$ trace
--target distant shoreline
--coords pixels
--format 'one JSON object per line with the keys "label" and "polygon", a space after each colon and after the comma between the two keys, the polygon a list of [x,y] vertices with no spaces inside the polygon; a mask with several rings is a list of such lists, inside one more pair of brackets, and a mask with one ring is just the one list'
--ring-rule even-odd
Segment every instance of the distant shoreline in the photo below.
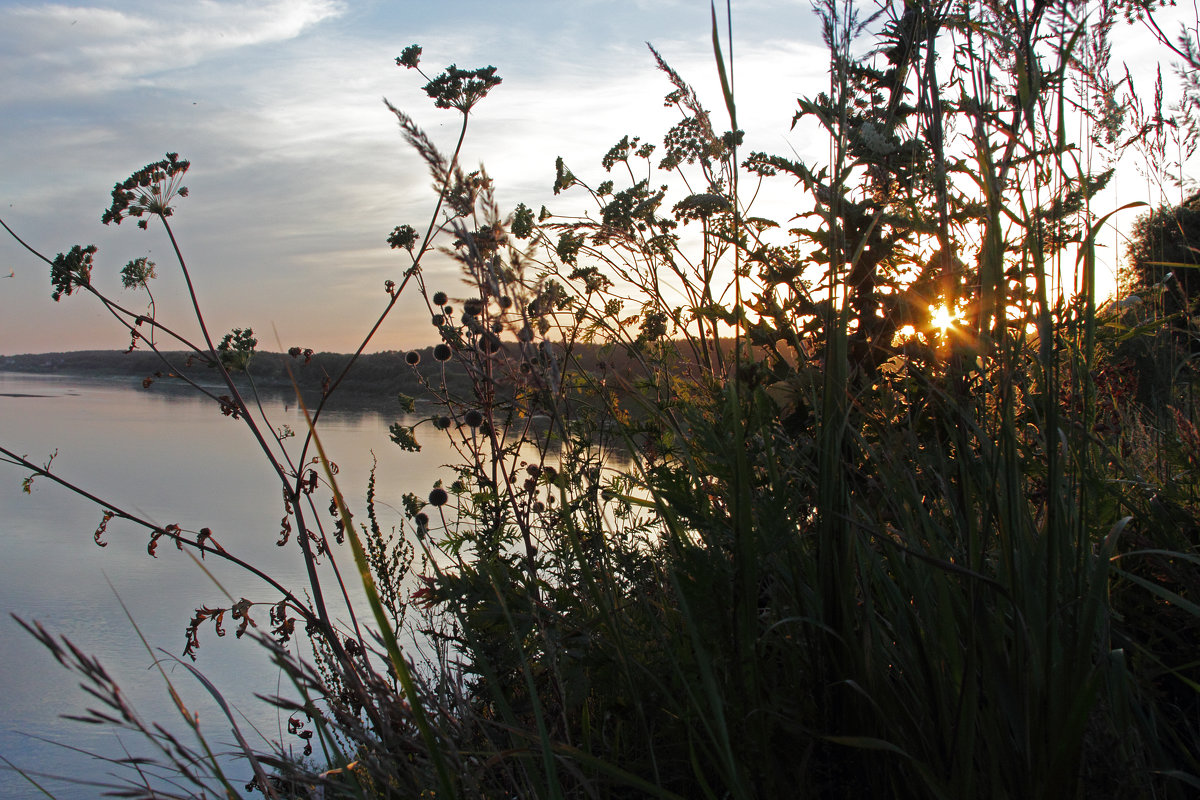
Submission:
{"label": "distant shoreline", "polygon": [[[163,352],[161,356],[152,351],[88,350],[0,356],[0,372],[130,382],[130,388],[176,393],[194,390],[172,372],[182,373],[197,384],[219,392],[225,388],[216,370],[194,361],[190,363],[188,351]],[[411,351],[386,351],[360,355],[332,398],[333,405],[374,406],[395,401],[398,396],[430,400],[430,386],[443,387],[451,396],[468,397],[473,395],[471,380],[457,359],[441,362],[433,356],[433,345]],[[296,356],[262,351],[254,353],[247,373],[233,373],[240,390],[252,386],[260,392],[293,395],[298,385],[307,403],[319,400],[331,381],[341,374],[352,355],[324,352]],[[589,371],[597,367],[603,349],[599,345],[578,343],[573,346],[575,367]],[[610,368],[624,367],[626,358],[605,356]],[[421,357],[415,367],[406,360],[414,352]]]}
{"label": "distant shoreline", "polygon": [[[139,351],[98,350],[42,353],[0,356],[0,373],[19,373],[37,376],[55,376],[129,383],[129,388],[174,393],[192,391],[192,387],[176,375],[182,374],[207,389],[224,389],[216,370],[195,362],[189,365],[187,352],[164,352],[161,358],[153,352]],[[249,365],[249,378],[243,373],[233,373],[239,388],[253,386],[261,392],[293,394],[297,384],[307,401],[319,399],[328,381],[340,373],[351,356],[337,353],[316,353],[306,362],[303,356],[294,358],[286,354],[262,352],[255,354]],[[392,352],[361,355],[334,396],[334,401],[350,401],[356,405],[393,399],[399,394],[425,394],[418,372],[404,361],[406,352]],[[435,363],[430,353],[429,364]]]}

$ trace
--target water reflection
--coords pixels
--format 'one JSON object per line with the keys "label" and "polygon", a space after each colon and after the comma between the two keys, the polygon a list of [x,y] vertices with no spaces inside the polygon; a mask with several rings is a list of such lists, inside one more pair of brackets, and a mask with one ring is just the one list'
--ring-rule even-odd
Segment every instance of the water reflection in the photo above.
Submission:
{"label": "water reflection", "polygon": [[[69,675],[7,615],[39,620],[97,657],[120,679],[146,718],[169,720],[175,713],[152,663],[113,594],[120,595],[150,643],[178,656],[184,647],[184,627],[197,605],[228,605],[221,592],[188,556],[163,541],[150,559],[145,531],[116,519],[108,526],[105,549],[91,541],[102,510],[44,479],[36,479],[28,496],[21,491],[24,471],[0,464],[0,610],[6,612],[0,620],[0,754],[28,769],[101,778],[110,770],[103,764],[28,735],[117,756],[135,741],[121,741],[110,731],[59,720],[58,714],[80,712],[87,699]],[[276,548],[283,507],[278,484],[245,426],[220,415],[211,403],[161,387],[149,392],[120,383],[0,374],[0,442],[40,463],[52,457],[54,472],[159,525],[175,523],[190,531],[209,526],[223,546],[259,566],[291,588],[305,585],[303,565],[296,547]],[[362,497],[375,453],[380,522],[384,527],[401,526],[400,497],[409,490],[423,495],[454,458],[446,442],[427,436],[420,454],[403,453],[387,440],[387,427],[399,418],[385,407],[332,408],[322,419],[323,441],[350,500]],[[219,640],[208,626],[201,630],[200,669],[225,690],[266,738],[283,739],[282,722],[252,695],[279,693],[280,677],[269,670],[258,648],[231,635]],[[209,557],[205,565],[232,596],[267,601],[278,600],[257,579]],[[218,742],[231,741],[228,729],[201,688],[177,665],[171,674]],[[303,414],[284,394],[265,400],[273,424],[304,430]],[[28,797],[35,791],[17,775],[0,770],[0,798]],[[96,796],[74,786],[62,796]]]}

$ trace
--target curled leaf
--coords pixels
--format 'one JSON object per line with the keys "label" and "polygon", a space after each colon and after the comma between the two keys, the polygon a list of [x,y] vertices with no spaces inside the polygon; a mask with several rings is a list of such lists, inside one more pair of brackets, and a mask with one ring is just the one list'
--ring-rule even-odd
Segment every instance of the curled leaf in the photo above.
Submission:
{"label": "curled leaf", "polygon": [[257,625],[251,618],[248,613],[252,603],[247,598],[242,598],[231,608],[231,616],[241,622],[235,634],[237,638],[241,638],[246,631],[248,626],[258,627]]}
{"label": "curled leaf", "polygon": [[94,543],[101,547],[106,547],[108,543],[101,540],[109,522],[116,514],[110,510],[105,510],[101,521],[94,533]]}

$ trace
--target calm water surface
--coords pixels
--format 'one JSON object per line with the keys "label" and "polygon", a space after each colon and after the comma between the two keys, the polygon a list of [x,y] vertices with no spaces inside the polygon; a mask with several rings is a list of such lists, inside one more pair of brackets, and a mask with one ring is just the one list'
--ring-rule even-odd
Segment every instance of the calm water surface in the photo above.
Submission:
{"label": "calm water surface", "polygon": [[[70,675],[9,616],[38,621],[101,660],[148,720],[178,720],[160,677],[116,598],[124,602],[151,646],[181,656],[186,624],[197,606],[229,605],[222,593],[186,554],[161,541],[156,559],[146,555],[147,532],[116,520],[109,524],[105,549],[92,543],[101,510],[43,478],[35,480],[30,496],[21,491],[25,471],[0,463],[0,749],[0,755],[26,770],[102,779],[112,767],[60,745],[116,756],[139,745],[136,737],[60,719],[63,713],[80,713],[90,702]],[[41,463],[57,450],[52,470],[110,502],[161,524],[175,523],[190,531],[209,526],[220,543],[296,590],[306,585],[299,549],[275,547],[283,512],[280,488],[247,429],[195,397],[142,391],[137,381],[123,384],[0,374],[0,443]],[[401,526],[400,496],[409,490],[423,495],[454,458],[445,443],[426,432],[420,454],[404,453],[388,440],[387,429],[398,414],[363,410],[335,412],[322,419],[323,440],[353,507],[360,509],[375,450],[380,520],[383,527]],[[278,716],[253,698],[254,693],[274,694],[285,688],[254,643],[229,635],[219,640],[208,625],[202,629],[198,667],[239,707],[248,736],[257,727],[267,739],[285,739]],[[229,726],[188,671],[176,665],[168,672],[215,742],[231,743]],[[232,596],[271,602],[278,599],[257,580],[208,558],[206,565]],[[18,775],[0,769],[0,799],[31,797],[38,793]],[[273,425],[303,430],[303,416],[280,400],[266,405]],[[94,797],[97,792],[53,781],[43,784],[63,798]],[[351,565],[349,552],[336,554],[344,571]],[[265,606],[254,615],[264,629],[268,623]]]}

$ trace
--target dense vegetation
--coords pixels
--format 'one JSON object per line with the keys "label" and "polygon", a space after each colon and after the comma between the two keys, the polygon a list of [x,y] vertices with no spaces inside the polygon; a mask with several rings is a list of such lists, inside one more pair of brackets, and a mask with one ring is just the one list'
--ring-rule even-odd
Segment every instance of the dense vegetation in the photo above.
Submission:
{"label": "dense vegetation", "polygon": [[[1170,310],[1162,281],[1142,281],[1134,302],[1102,310],[1096,291],[1096,237],[1112,209],[1092,208],[1125,148],[1163,131],[1164,112],[1133,119],[1129,80],[1109,78],[1109,41],[1126,19],[1153,12],[1156,2],[1031,4],[909,2],[883,5],[868,18],[833,0],[817,5],[831,59],[829,88],[800,102],[795,121],[828,139],[825,163],[742,151],[735,93],[715,11],[711,22],[724,108],[714,115],[655,50],[680,119],[657,148],[630,134],[604,155],[594,183],[559,159],[553,187],[592,204],[584,216],[499,208],[486,172],[466,172],[398,108],[400,131],[428,166],[439,194],[425,232],[402,223],[388,241],[411,261],[401,280],[389,280],[383,319],[406,290],[424,297],[439,345],[405,357],[432,417],[462,456],[455,475],[407,495],[404,531],[380,530],[369,485],[367,520],[352,520],[333,476],[310,467],[320,439],[311,433],[284,456],[234,379],[255,350],[248,331],[195,343],[192,363],[223,381],[211,391],[164,353],[171,368],[256,432],[284,490],[285,522],[306,559],[351,552],[367,589],[373,627],[330,618],[315,570],[307,587],[282,587],[263,575],[273,634],[258,640],[292,679],[301,701],[278,700],[297,739],[265,753],[242,742],[265,796],[302,797],[319,785],[328,797],[1191,797],[1200,787],[1200,598],[1200,513],[1192,319]],[[195,725],[196,746],[141,723],[97,666],[47,631],[30,627],[61,661],[92,681],[110,722],[146,732],[177,771],[175,788],[133,782],[135,795],[236,794]],[[185,163],[172,155],[116,186],[106,222],[136,217],[170,233]],[[82,290],[110,307],[144,348],[146,326],[180,342],[158,319],[128,313],[90,286],[94,248],[77,248],[48,261],[57,298]],[[500,80],[493,69],[447,68],[423,87],[436,106],[459,114],[464,135],[472,110]],[[427,283],[422,261],[436,241],[446,245],[472,290],[461,299]],[[795,204],[772,220],[750,206],[760,179],[795,185]],[[237,560],[198,532],[164,529],[113,506],[107,512],[214,556]],[[361,354],[330,371],[315,413],[356,374]],[[249,613],[237,606],[199,611],[190,630]],[[411,633],[426,637],[436,656],[417,662],[400,646]],[[50,468],[0,450],[39,479],[56,479]],[[297,757],[293,746],[317,740],[321,766]],[[1065,109],[1079,115],[1088,141],[1070,139]],[[396,63],[420,72],[421,48],[412,45]],[[145,271],[130,263],[128,286],[145,288]],[[313,656],[285,645],[303,629]],[[411,448],[412,429],[394,428],[393,440]]]}

